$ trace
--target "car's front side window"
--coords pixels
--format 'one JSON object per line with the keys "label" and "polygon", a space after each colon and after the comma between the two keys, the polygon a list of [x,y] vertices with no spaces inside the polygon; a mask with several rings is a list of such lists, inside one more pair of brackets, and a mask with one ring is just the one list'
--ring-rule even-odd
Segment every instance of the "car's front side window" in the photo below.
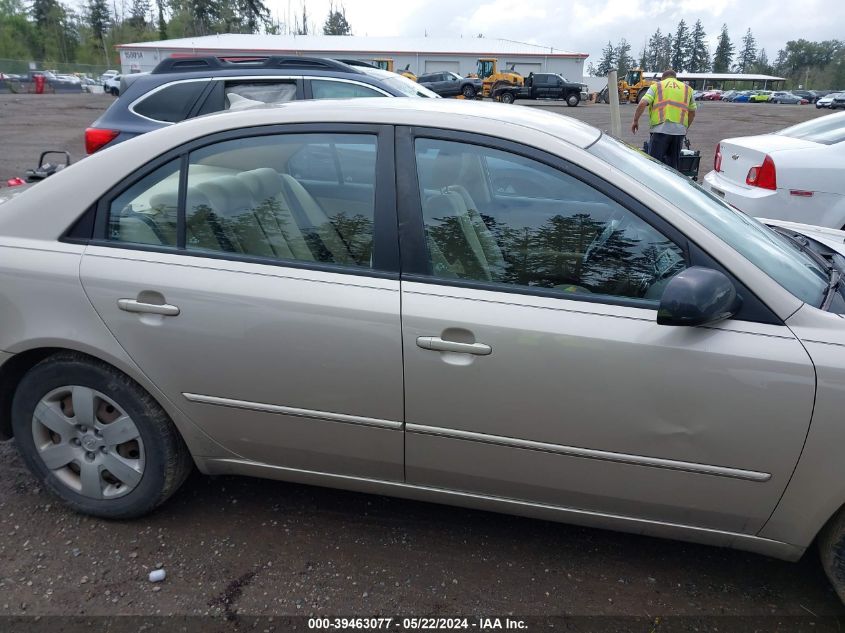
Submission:
{"label": "car's front side window", "polygon": [[[471,280],[554,290],[569,296],[606,296],[657,302],[668,279],[688,265],[682,249],[637,215],[582,181],[542,163],[504,151],[458,142],[419,138],[415,144],[419,188],[431,274],[438,278]],[[520,182],[526,191],[533,182],[541,193],[521,196],[518,190],[504,192],[493,182],[494,172]]]}
{"label": "car's front side window", "polygon": [[828,275],[817,262],[784,237],[771,230],[755,219],[731,207],[688,178],[618,141],[604,135],[587,150],[609,163],[615,168],[641,183],[674,205],[681,211],[713,233],[799,299],[816,306],[821,305],[828,286]]}

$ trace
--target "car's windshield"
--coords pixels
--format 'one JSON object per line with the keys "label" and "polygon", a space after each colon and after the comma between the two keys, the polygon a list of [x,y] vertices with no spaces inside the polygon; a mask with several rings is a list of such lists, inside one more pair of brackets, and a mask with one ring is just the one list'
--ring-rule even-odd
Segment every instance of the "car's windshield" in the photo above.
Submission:
{"label": "car's windshield", "polygon": [[829,145],[845,141],[845,113],[838,113],[816,118],[781,130],[775,134]]}
{"label": "car's windshield", "polygon": [[706,228],[764,272],[799,299],[818,307],[822,305],[828,286],[828,272],[789,239],[773,231],[755,219],[731,207],[686,177],[605,134],[588,150],[673,204],[692,219]]}

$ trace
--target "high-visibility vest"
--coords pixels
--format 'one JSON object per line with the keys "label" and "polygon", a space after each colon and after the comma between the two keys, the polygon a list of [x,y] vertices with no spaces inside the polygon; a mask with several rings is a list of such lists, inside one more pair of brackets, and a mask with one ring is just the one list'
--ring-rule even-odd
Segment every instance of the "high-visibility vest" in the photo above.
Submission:
{"label": "high-visibility vest", "polygon": [[656,96],[650,107],[650,125],[653,127],[666,122],[682,123],[684,126],[688,126],[690,87],[674,78],[670,77],[655,84]]}

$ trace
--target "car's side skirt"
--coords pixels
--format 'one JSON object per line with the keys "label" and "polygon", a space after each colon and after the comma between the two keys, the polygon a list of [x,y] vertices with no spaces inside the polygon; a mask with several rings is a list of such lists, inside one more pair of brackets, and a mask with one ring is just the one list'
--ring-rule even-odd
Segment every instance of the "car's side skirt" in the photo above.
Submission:
{"label": "car's side skirt", "polygon": [[197,458],[198,466],[202,472],[214,475],[244,475],[417,500],[517,515],[533,518],[705,544],[743,550],[791,561],[798,560],[806,549],[799,546],[749,535],[698,527],[595,512],[453,490],[282,467],[240,459]]}

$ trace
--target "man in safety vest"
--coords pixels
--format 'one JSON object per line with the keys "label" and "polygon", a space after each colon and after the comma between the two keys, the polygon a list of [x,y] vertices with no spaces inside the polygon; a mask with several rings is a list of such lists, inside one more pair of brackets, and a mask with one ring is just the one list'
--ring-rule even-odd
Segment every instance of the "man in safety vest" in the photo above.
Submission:
{"label": "man in safety vest", "polygon": [[661,81],[652,84],[637,106],[631,127],[632,131],[635,135],[639,128],[638,122],[645,109],[649,109],[650,128],[649,155],[678,170],[683,140],[695,116],[696,104],[693,97],[693,90],[686,84],[679,81],[674,70],[668,69],[662,73]]}

